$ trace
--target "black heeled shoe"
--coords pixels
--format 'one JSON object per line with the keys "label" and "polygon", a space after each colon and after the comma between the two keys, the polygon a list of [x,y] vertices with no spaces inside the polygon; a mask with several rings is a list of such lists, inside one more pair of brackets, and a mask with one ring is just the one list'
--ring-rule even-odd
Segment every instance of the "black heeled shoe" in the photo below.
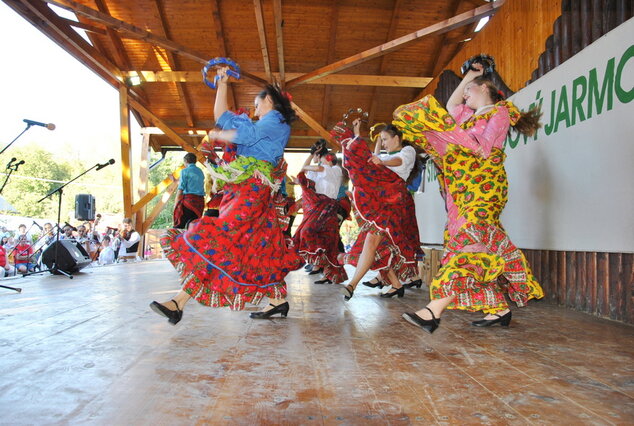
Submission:
{"label": "black heeled shoe", "polygon": [[317,280],[313,283],[315,284],[330,284],[334,283],[329,279],[327,278],[323,278],[325,279]]}
{"label": "black heeled shoe", "polygon": [[344,300],[348,301],[349,300],[353,297],[354,291],[354,290],[350,285],[346,285],[340,289],[340,293],[344,295]]}
{"label": "black heeled shoe", "polygon": [[495,324],[499,323],[501,326],[508,327],[511,321],[512,317],[512,311],[508,311],[505,315],[501,316],[497,314],[491,314],[499,318],[491,320],[482,319],[482,320],[473,321],[471,325],[478,327],[488,327]]}
{"label": "black heeled shoe", "polygon": [[403,287],[410,288],[416,287],[417,288],[421,288],[422,286],[422,281],[423,280],[419,279],[409,283],[403,284]]}
{"label": "black heeled shoe", "polygon": [[432,320],[426,320],[420,317],[415,313],[403,313],[401,317],[411,324],[417,327],[421,328],[425,331],[431,334],[437,329],[440,324],[440,319],[435,317],[434,313],[430,309],[426,307],[426,309],[430,312],[432,316]]}
{"label": "black heeled shoe", "polygon": [[376,288],[377,286],[380,290],[381,289],[386,285],[380,280],[379,281],[374,283],[370,281],[368,281],[362,282],[363,285],[372,288]]}
{"label": "black heeled shoe", "polygon": [[150,304],[150,308],[155,312],[160,315],[168,318],[168,322],[172,324],[172,325],[176,325],[182,318],[183,312],[179,307],[176,301],[174,299],[170,300],[175,304],[177,310],[172,310],[168,308],[162,304],[154,301]]}
{"label": "black heeled shoe", "polygon": [[381,299],[382,298],[391,298],[395,296],[399,297],[400,298],[404,297],[404,292],[405,288],[406,287],[402,286],[400,287],[394,291],[389,292],[380,294]]}
{"label": "black heeled shoe", "polygon": [[264,311],[254,312],[250,313],[250,318],[257,319],[266,319],[280,312],[282,318],[287,316],[289,309],[289,305],[288,301],[278,305],[268,304],[274,308]]}

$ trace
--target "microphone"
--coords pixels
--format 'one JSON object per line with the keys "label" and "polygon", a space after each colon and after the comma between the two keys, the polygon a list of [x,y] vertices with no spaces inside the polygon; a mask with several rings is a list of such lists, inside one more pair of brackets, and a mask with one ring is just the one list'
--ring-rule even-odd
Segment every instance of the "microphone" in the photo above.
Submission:
{"label": "microphone", "polygon": [[55,130],[56,126],[52,123],[44,123],[31,120],[27,119],[23,119],[23,122],[27,123],[29,126],[33,126],[34,125],[44,127],[50,130]]}
{"label": "microphone", "polygon": [[41,232],[43,229],[44,228],[37,223],[37,222],[33,221],[33,225],[37,226],[40,230]]}
{"label": "microphone", "polygon": [[108,162],[101,164],[97,164],[97,166],[96,170],[98,171],[102,169],[103,168],[107,167],[107,166],[115,163],[115,161],[114,159],[110,159]]}
{"label": "microphone", "polygon": [[13,165],[12,164],[18,159],[15,157],[13,157],[9,162],[6,167],[9,168]]}

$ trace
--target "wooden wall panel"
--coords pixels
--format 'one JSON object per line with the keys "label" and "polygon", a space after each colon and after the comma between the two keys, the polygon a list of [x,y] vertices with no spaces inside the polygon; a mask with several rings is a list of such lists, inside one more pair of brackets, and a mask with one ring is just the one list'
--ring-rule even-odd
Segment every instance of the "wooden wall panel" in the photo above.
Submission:
{"label": "wooden wall panel", "polygon": [[632,265],[634,254],[630,253],[610,253],[533,250],[523,250],[536,278],[543,288],[545,293],[545,301],[599,316],[628,323],[634,324],[634,279]]}
{"label": "wooden wall panel", "polygon": [[[497,69],[505,82],[514,92],[525,86],[526,81],[530,79],[532,71],[537,68],[539,55],[544,51],[545,41],[553,32],[553,24],[556,18],[561,15],[561,0],[513,0],[505,3],[500,10],[483,29],[470,41],[463,48],[446,67],[459,74],[460,67],[467,58],[480,53],[486,53],[494,56],[498,65]],[[424,94],[433,94],[438,82],[436,77],[426,88]]]}

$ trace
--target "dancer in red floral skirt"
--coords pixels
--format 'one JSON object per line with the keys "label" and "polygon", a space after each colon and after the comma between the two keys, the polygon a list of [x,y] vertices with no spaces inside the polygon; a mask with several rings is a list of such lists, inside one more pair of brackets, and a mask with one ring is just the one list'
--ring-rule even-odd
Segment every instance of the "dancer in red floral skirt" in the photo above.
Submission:
{"label": "dancer in red floral skirt", "polygon": [[[294,236],[294,243],[305,262],[323,270],[324,279],[315,281],[316,284],[335,283],[340,283],[348,279],[343,265],[339,264],[337,257],[339,253],[338,245],[339,241],[339,221],[337,215],[339,208],[337,197],[342,180],[342,170],[332,163],[337,159],[325,149],[326,154],[321,156],[316,152],[308,157],[298,177],[298,181],[302,188],[303,213],[303,219]],[[319,165],[309,165],[316,156],[319,160]]]}
{"label": "dancer in red floral skirt", "polygon": [[353,121],[355,131],[353,136],[348,131],[336,132],[332,135],[339,139],[343,148],[344,164],[354,188],[353,201],[355,209],[363,220],[359,235],[350,252],[343,257],[344,263],[356,265],[356,271],[349,284],[341,289],[346,301],[352,298],[356,286],[369,269],[379,270],[388,280],[392,286],[392,291],[382,294],[381,297],[403,297],[405,291],[400,281],[408,281],[418,273],[416,259],[420,252],[418,227],[416,222],[414,201],[406,186],[406,182],[414,166],[416,155],[415,148],[403,143],[401,131],[388,124],[380,134],[380,142],[388,150],[388,154],[383,156],[373,155],[364,140],[359,137],[360,120]]}
{"label": "dancer in red floral skirt", "polygon": [[285,298],[287,293],[284,278],[291,271],[300,267],[303,262],[294,249],[287,247],[273,199],[285,174],[286,166],[282,156],[290,134],[290,123],[296,117],[288,98],[275,86],[269,85],[255,98],[255,113],[260,119],[254,124],[246,114],[237,115],[227,110],[227,98],[226,67],[217,71],[220,77],[214,109],[217,125],[224,130],[211,130],[209,139],[233,142],[237,147],[237,155],[234,161],[210,167],[210,172],[217,186],[225,190],[217,217],[204,217],[193,223],[188,231],[169,230],[161,242],[165,253],[181,275],[182,290],[171,300],[163,303],[152,302],[150,306],[156,312],[168,318],[170,323],[175,324],[181,320],[184,306],[192,297],[204,305],[215,307],[227,306],[234,310],[241,310],[246,303],[258,304],[263,297],[268,297],[270,303],[263,311],[251,313],[251,318],[267,318],[275,314],[288,315],[289,305]]}

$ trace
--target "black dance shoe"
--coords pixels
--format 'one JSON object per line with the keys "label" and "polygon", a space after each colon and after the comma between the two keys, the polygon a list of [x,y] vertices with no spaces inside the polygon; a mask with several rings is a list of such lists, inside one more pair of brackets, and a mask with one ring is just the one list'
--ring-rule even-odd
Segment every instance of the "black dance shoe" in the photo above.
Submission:
{"label": "black dance shoe", "polygon": [[374,282],[368,281],[362,282],[363,285],[371,288],[375,288],[377,287],[381,289],[386,285],[380,280],[377,281],[379,282]]}
{"label": "black dance shoe", "polygon": [[325,279],[317,280],[313,283],[315,284],[330,284],[334,283],[329,279],[327,278],[323,278]]}
{"label": "black dance shoe", "polygon": [[320,273],[324,272],[322,268],[316,268],[318,269],[313,268],[308,274],[309,275],[314,275]]}
{"label": "black dance shoe", "polygon": [[472,322],[472,325],[478,327],[488,327],[495,324],[499,323],[501,326],[508,327],[511,321],[512,317],[512,311],[509,312],[502,316],[496,314],[492,314],[498,318],[492,320],[488,320],[484,319]]}
{"label": "black dance shoe", "polygon": [[349,300],[353,297],[354,291],[354,290],[351,285],[347,285],[342,287],[341,287],[340,291],[344,296],[344,300],[348,301]]}
{"label": "black dance shoe", "polygon": [[404,296],[404,292],[405,288],[406,287],[402,286],[393,291],[385,293],[380,294],[381,299],[382,298],[391,298],[395,296],[399,298],[405,297]]}
{"label": "black dance shoe", "polygon": [[403,284],[403,287],[410,288],[416,287],[417,288],[421,288],[422,286],[422,281],[423,280],[419,279],[405,284]]}
{"label": "black dance shoe", "polygon": [[267,319],[273,315],[280,313],[282,318],[287,316],[289,309],[289,305],[288,301],[278,305],[269,304],[269,306],[273,306],[273,308],[265,311],[254,312],[250,313],[250,318],[257,319]]}
{"label": "black dance shoe", "polygon": [[411,324],[418,327],[431,334],[437,329],[440,323],[440,319],[435,317],[434,313],[428,308],[424,308],[430,312],[432,316],[432,320],[426,320],[420,317],[415,313],[406,313],[402,314],[402,318]]}
{"label": "black dance shoe", "polygon": [[171,300],[175,305],[177,310],[172,310],[168,308],[162,304],[154,301],[150,304],[150,308],[155,312],[160,315],[168,318],[169,323],[173,325],[177,324],[182,318],[183,312],[178,306],[177,302],[173,299]]}

